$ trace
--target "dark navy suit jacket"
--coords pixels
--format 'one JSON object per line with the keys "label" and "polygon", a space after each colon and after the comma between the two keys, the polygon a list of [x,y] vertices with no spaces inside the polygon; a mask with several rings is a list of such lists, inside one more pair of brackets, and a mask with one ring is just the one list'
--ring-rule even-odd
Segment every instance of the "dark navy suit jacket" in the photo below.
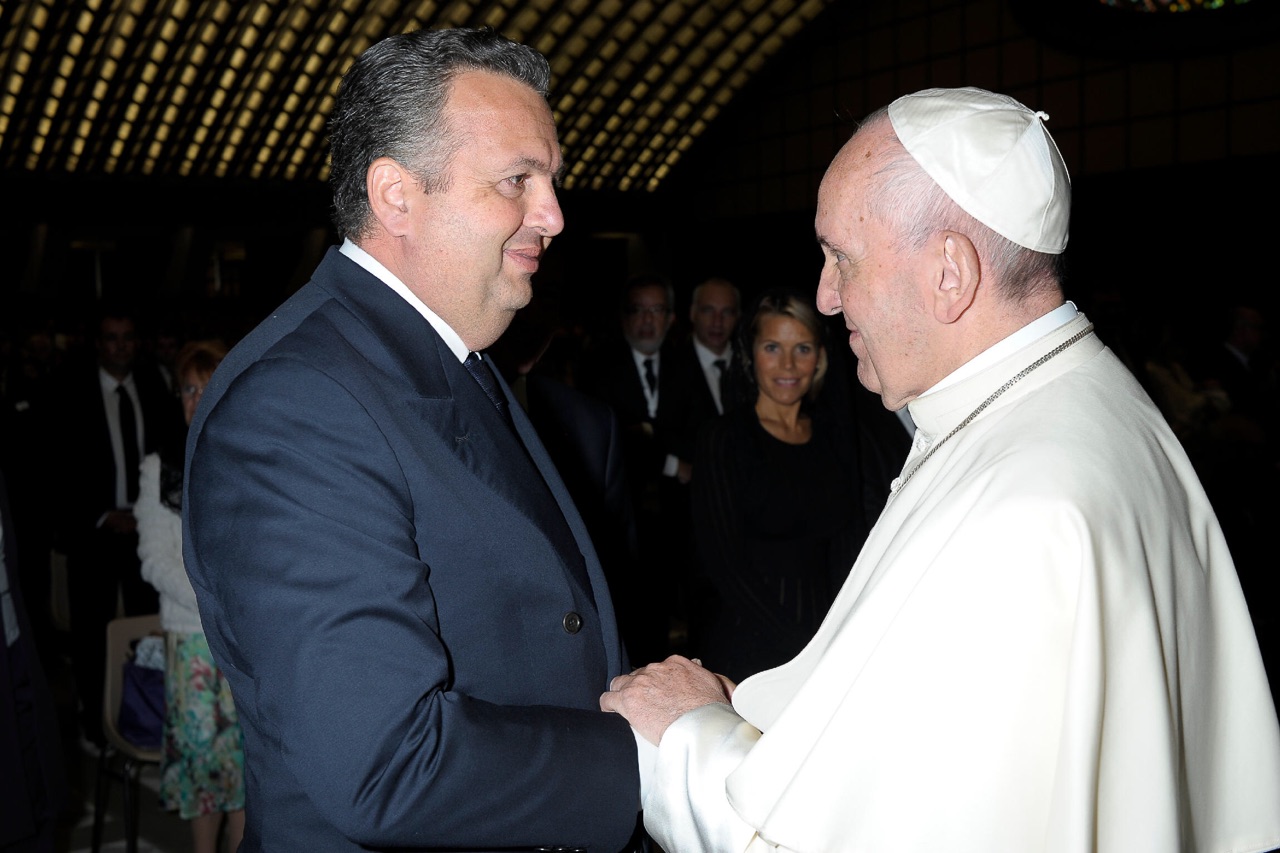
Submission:
{"label": "dark navy suit jacket", "polygon": [[406,849],[486,850],[564,846],[616,853],[634,829],[639,796],[634,739],[624,719],[598,711],[598,696],[622,667],[622,651],[604,577],[580,518],[523,411],[511,406],[523,447],[470,375],[426,321],[387,286],[332,248],[310,282],[230,353],[208,385],[189,435],[184,554],[213,653],[230,680],[245,736],[248,823],[244,851]]}
{"label": "dark navy suit jacket", "polygon": [[13,646],[5,646],[6,615],[0,614],[0,769],[0,850],[43,850],[42,844],[52,844],[54,820],[67,804],[67,787],[60,745],[59,720],[37,651],[36,638],[24,601],[18,561],[19,552],[13,528],[4,475],[0,474],[0,533],[3,561],[0,572],[4,572],[20,635]]}

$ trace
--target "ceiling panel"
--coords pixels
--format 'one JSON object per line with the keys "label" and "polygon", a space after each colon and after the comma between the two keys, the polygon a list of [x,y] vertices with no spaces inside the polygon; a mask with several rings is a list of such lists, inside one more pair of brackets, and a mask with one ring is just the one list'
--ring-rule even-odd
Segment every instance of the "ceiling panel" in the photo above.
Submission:
{"label": "ceiling panel", "polygon": [[202,178],[312,182],[327,179],[325,125],[343,70],[371,44],[388,35],[425,27],[486,25],[542,51],[554,70],[551,102],[566,153],[566,188],[652,191],[760,68],[833,0],[490,0],[483,2],[416,0],[30,0],[0,4],[0,172],[84,176]]}

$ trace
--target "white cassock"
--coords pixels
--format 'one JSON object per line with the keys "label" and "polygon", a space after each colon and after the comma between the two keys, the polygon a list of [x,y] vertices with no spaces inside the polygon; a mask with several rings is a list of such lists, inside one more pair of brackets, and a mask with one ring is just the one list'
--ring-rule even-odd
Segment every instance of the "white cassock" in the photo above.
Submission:
{"label": "white cassock", "polygon": [[736,691],[733,708],[715,704],[687,714],[666,730],[645,804],[646,824],[665,850],[940,851],[951,853],[1257,851],[1280,847],[1280,731],[1248,613],[1219,524],[1180,445],[1137,382],[1091,332],[1029,373],[944,444],[937,444],[1004,382],[1088,327],[1082,314],[979,373],[916,399],[909,408],[920,432],[903,474],[920,467],[890,499],[822,627],[806,649],[790,663],[747,679]]}

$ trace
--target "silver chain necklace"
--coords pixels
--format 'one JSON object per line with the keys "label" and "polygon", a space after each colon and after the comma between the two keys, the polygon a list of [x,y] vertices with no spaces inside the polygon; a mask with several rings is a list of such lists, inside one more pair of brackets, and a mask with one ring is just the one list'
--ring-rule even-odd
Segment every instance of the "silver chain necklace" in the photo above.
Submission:
{"label": "silver chain necklace", "polygon": [[898,493],[937,450],[973,421],[1000,396],[1029,374],[1091,333],[1094,327],[1091,323],[1086,327],[1029,365],[1011,378],[988,397],[961,422],[932,447],[906,475],[894,481],[891,487],[891,493]]}

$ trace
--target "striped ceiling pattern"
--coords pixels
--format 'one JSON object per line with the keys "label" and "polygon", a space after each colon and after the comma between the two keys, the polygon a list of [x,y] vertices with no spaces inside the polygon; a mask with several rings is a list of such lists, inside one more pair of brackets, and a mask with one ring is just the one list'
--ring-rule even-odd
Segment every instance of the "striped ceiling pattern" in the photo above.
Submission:
{"label": "striped ceiling pattern", "polygon": [[328,175],[325,125],[343,72],[357,55],[384,36],[420,28],[487,25],[546,54],[554,72],[551,99],[566,154],[566,188],[652,191],[760,68],[833,0],[444,0],[0,0],[0,171],[87,176],[323,181]]}

